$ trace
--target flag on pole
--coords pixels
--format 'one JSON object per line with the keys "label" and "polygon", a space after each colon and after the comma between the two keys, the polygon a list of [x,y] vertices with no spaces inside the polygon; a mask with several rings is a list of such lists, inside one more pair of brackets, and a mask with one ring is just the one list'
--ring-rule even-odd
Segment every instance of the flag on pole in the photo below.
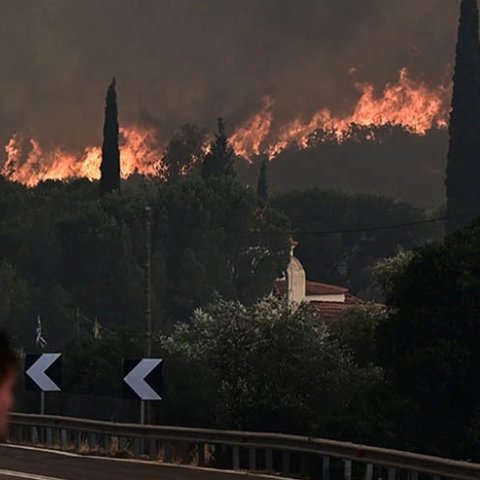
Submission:
{"label": "flag on pole", "polygon": [[93,326],[93,335],[95,339],[100,339],[101,337],[101,326],[98,320],[99,319],[95,319]]}
{"label": "flag on pole", "polygon": [[42,325],[40,316],[37,317],[36,336],[36,344],[39,348],[43,350],[47,345],[47,343],[43,336],[42,329]]}

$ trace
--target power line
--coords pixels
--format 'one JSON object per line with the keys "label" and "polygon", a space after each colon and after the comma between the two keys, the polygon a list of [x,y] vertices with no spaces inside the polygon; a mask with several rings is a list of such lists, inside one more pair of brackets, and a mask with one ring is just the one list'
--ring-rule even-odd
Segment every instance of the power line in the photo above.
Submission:
{"label": "power line", "polygon": [[224,233],[243,235],[247,234],[256,235],[332,235],[367,233],[382,231],[416,227],[421,226],[465,218],[476,217],[480,216],[480,210],[478,211],[451,216],[445,216],[395,224],[387,224],[369,227],[363,227],[340,229],[313,230],[297,229],[293,228],[289,230],[273,230],[267,231],[263,230],[234,230],[223,224],[213,225],[177,225],[176,228],[180,230],[183,229],[215,231],[223,229]]}
{"label": "power line", "polygon": [[293,233],[318,235],[343,234],[365,233],[381,231],[398,229],[407,228],[443,222],[448,219],[445,217],[439,217],[426,220],[421,220],[413,222],[386,225],[371,227],[358,228],[354,229],[334,230],[303,231],[299,230],[297,231],[293,230]]}
{"label": "power line", "polygon": [[287,231],[263,231],[249,230],[241,231],[227,230],[228,233],[267,235],[290,235],[294,234],[303,235],[327,235],[344,234],[367,233],[381,231],[415,227],[458,219],[471,217],[473,215],[480,215],[480,211],[453,216],[446,216],[403,223],[377,226],[335,230],[306,230],[294,229]]}

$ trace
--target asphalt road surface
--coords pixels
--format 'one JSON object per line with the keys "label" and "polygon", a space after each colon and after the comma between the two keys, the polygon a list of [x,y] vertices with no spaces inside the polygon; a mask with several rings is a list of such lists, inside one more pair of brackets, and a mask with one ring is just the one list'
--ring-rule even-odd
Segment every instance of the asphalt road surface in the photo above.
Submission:
{"label": "asphalt road surface", "polygon": [[172,466],[165,466],[151,463],[123,461],[85,457],[5,446],[0,446],[0,480],[24,479],[29,480],[163,480],[252,480],[266,477],[237,473],[221,472],[210,470],[199,470],[191,468]]}

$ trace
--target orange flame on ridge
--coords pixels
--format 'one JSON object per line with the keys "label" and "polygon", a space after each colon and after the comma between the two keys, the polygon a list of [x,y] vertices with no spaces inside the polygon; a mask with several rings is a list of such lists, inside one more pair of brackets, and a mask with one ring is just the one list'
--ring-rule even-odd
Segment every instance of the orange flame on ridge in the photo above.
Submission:
{"label": "orange flame on ridge", "polygon": [[392,125],[401,126],[412,133],[419,135],[424,135],[433,128],[446,128],[448,124],[450,86],[441,85],[436,88],[430,88],[424,83],[413,80],[409,77],[407,69],[403,68],[400,72],[398,83],[387,84],[380,96],[376,95],[375,89],[371,84],[357,83],[356,87],[361,95],[352,113],[345,116],[336,116],[327,108],[321,109],[308,121],[298,118],[279,128],[276,132],[272,132],[273,116],[273,104],[271,100],[265,102],[262,110],[245,122],[230,139],[235,153],[248,159],[260,153],[266,153],[272,159],[290,145],[295,144],[300,148],[307,148],[310,135],[319,130],[333,131],[338,141],[343,139],[351,125],[370,126],[379,126]]}
{"label": "orange flame on ridge", "polygon": [[274,100],[268,96],[263,98],[263,106],[261,111],[249,119],[241,126],[236,130],[229,140],[236,155],[248,159],[254,155],[258,155],[262,152],[261,148],[266,138],[269,134],[273,123],[273,112]]}
{"label": "orange flame on ridge", "polygon": [[[386,85],[379,96],[372,85],[364,83],[355,84],[360,97],[352,112],[346,115],[334,115],[329,108],[322,108],[308,120],[297,118],[283,125],[276,126],[274,115],[274,98],[264,96],[262,108],[237,128],[229,139],[236,155],[249,160],[258,154],[267,154],[271,160],[289,146],[294,144],[299,148],[308,148],[311,135],[320,130],[332,133],[334,139],[341,143],[347,136],[351,125],[367,126],[379,126],[392,125],[401,126],[413,134],[422,135],[435,128],[444,129],[448,124],[450,86],[442,85],[432,89],[424,83],[410,78],[407,69],[400,70],[398,82]],[[83,177],[93,180],[100,178],[101,147],[89,146],[77,155],[57,147],[45,150],[36,138],[28,138],[21,134],[14,134],[5,147],[6,160],[0,170],[0,174],[10,179],[32,187],[45,180],[60,180]],[[158,142],[158,132],[153,128],[129,126],[120,129],[122,139],[121,154],[121,177],[126,178],[135,173],[146,175],[161,175],[161,162],[165,147]],[[204,150],[208,151],[209,145]]]}
{"label": "orange flame on ridge", "polygon": [[[102,151],[100,147],[87,146],[81,154],[76,154],[65,151],[60,148],[54,148],[50,150],[42,148],[38,140],[34,138],[27,139],[22,134],[14,134],[5,147],[6,159],[0,173],[11,180],[32,187],[43,181],[50,180],[62,180],[76,178],[87,178],[91,180],[99,179]],[[127,178],[136,172],[144,175],[156,175],[163,155],[163,149],[158,145],[156,130],[134,127],[121,127],[120,132],[123,143],[120,148],[121,158],[121,172],[122,178]]]}

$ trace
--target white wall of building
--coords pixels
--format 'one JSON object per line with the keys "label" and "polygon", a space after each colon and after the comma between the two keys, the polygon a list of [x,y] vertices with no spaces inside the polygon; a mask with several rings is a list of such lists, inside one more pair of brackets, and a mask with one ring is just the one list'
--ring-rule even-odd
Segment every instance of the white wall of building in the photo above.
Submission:
{"label": "white wall of building", "polygon": [[305,297],[305,301],[310,302],[326,302],[339,303],[343,303],[347,300],[345,294],[328,294],[326,295],[308,295]]}
{"label": "white wall of building", "polygon": [[305,300],[306,296],[306,274],[304,269],[300,262],[296,257],[292,256],[286,272],[288,289],[288,301],[294,303],[301,303]]}

